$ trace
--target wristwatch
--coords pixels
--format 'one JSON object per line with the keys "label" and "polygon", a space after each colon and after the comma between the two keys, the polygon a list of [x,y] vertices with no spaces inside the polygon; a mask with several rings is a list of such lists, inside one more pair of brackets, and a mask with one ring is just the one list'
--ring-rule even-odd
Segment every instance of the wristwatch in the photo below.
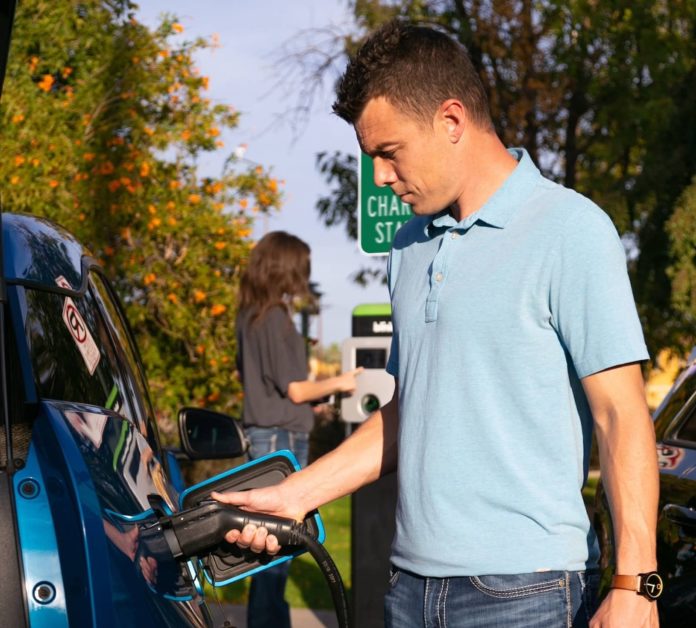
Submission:
{"label": "wristwatch", "polygon": [[638,594],[652,601],[657,600],[663,592],[663,580],[657,571],[643,573],[636,575],[614,575],[612,581],[611,588],[616,588],[634,591]]}

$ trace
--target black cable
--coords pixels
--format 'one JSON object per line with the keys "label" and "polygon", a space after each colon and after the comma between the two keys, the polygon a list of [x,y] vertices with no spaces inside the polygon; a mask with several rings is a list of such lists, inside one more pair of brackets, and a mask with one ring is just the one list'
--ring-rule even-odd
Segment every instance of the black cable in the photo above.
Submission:
{"label": "black cable", "polygon": [[311,534],[299,532],[298,536],[301,542],[301,545],[305,546],[314,559],[321,570],[329,586],[334,604],[338,620],[339,628],[351,628],[351,623],[348,605],[343,582],[337,567],[329,554],[322,544],[317,541]]}

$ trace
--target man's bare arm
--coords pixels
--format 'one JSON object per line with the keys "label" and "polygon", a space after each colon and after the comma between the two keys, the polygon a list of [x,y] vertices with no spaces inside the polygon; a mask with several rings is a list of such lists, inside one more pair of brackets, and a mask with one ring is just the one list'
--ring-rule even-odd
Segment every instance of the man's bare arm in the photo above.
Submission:
{"label": "man's bare arm", "polygon": [[[213,494],[216,499],[254,511],[302,520],[306,513],[328,502],[351,493],[396,468],[397,454],[396,443],[399,417],[398,402],[398,382],[396,382],[394,395],[391,401],[369,417],[353,434],[334,450],[299,472],[293,474],[276,486],[235,493]],[[257,529],[252,526],[242,532],[230,531],[225,538],[229,541],[257,551],[278,552],[277,541],[272,537],[267,538],[264,528]]]}
{"label": "man's bare arm", "polygon": [[[630,576],[656,569],[656,528],[659,481],[654,429],[645,399],[643,378],[638,364],[627,364],[591,375],[582,380],[593,414],[599,448],[602,480],[608,499],[613,521],[616,562],[616,573]],[[612,589],[592,621],[591,628],[609,628],[613,626],[658,627],[656,604],[631,591]]]}

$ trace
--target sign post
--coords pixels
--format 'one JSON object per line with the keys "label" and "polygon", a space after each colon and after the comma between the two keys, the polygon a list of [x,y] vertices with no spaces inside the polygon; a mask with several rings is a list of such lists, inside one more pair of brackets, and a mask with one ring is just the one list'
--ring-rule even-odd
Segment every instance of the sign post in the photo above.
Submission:
{"label": "sign post", "polygon": [[374,182],[374,172],[372,159],[361,151],[359,160],[358,195],[358,230],[360,247],[362,252],[367,255],[388,255],[395,233],[412,215],[411,207],[408,203],[404,203],[388,186],[382,187],[376,186]]}

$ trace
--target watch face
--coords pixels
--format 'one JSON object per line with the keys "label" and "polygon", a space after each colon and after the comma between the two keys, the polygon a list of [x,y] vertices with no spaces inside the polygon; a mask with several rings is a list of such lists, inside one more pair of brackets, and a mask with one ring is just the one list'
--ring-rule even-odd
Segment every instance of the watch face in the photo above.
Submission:
{"label": "watch face", "polygon": [[663,588],[663,580],[657,572],[652,572],[647,574],[641,574],[641,592],[647,597],[651,599],[657,599],[662,594]]}

